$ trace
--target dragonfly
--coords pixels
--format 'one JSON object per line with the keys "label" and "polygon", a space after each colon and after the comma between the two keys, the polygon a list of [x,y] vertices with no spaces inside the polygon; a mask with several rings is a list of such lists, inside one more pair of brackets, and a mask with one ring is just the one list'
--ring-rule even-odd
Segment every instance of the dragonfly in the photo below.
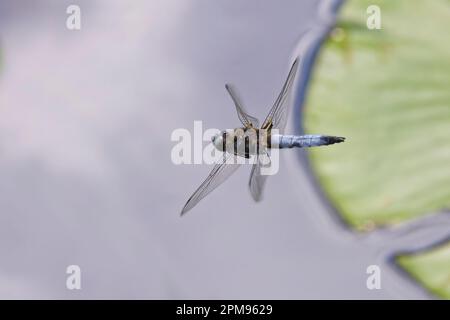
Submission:
{"label": "dragonfly", "polygon": [[248,185],[252,198],[257,202],[261,200],[264,186],[268,175],[262,173],[263,168],[270,166],[271,162],[269,151],[274,148],[279,149],[313,147],[335,144],[345,141],[344,137],[324,135],[285,135],[284,131],[287,123],[288,107],[287,99],[293,85],[300,58],[296,58],[291,67],[286,80],[278,96],[261,126],[260,127],[258,119],[248,114],[244,108],[232,84],[225,84],[225,87],[232,99],[242,126],[232,130],[225,130],[212,137],[213,146],[224,155],[218,159],[210,173],[188,200],[181,211],[182,216],[194,207],[205,197],[225,181],[241,166],[242,162],[236,161],[236,157],[247,158],[253,157],[253,161]]}

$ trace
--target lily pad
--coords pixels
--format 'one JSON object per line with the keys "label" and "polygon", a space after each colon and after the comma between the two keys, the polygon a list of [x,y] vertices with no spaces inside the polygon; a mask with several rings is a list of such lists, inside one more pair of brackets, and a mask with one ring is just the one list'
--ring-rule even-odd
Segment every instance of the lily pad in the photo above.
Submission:
{"label": "lily pad", "polygon": [[[337,25],[323,46],[313,73],[306,102],[303,122],[306,133],[316,133],[343,136],[347,138],[345,143],[324,148],[308,150],[312,169],[324,193],[347,224],[355,230],[368,231],[375,228],[395,225],[413,219],[450,208],[450,44],[448,33],[450,29],[450,0],[423,1],[419,0],[350,0],[343,5]],[[442,298],[450,298],[450,243],[426,252],[399,256],[396,261],[414,278],[431,292]],[[377,5],[381,11],[381,29],[369,30],[366,25],[368,15],[366,11],[370,5]]]}
{"label": "lily pad", "polygon": [[432,293],[446,299],[450,299],[450,242],[447,243],[425,252],[411,254],[399,255],[396,259],[397,264],[407,270],[410,275]]}
{"label": "lily pad", "polygon": [[[336,28],[324,45],[312,78],[310,91],[305,105],[304,124],[306,132],[345,136],[346,143],[324,148],[310,150],[311,165],[325,193],[348,224],[359,230],[399,223],[450,207],[450,43],[447,38],[450,27],[450,2],[446,0],[423,1],[419,0],[373,1],[352,0],[344,5]],[[367,14],[366,10],[369,5],[378,5],[381,11],[381,29],[369,30],[366,25]]]}

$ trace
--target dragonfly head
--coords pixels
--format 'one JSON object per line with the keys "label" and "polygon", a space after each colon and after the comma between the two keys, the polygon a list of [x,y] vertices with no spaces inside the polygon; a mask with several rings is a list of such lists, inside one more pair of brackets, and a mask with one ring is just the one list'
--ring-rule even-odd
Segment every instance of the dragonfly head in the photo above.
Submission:
{"label": "dragonfly head", "polygon": [[224,151],[223,148],[223,140],[224,132],[220,132],[212,137],[212,139],[211,139],[214,146],[214,147],[220,151]]}
{"label": "dragonfly head", "polygon": [[227,130],[221,131],[221,132],[213,136],[211,140],[216,149],[220,151],[226,151],[228,147],[232,146],[234,141],[235,135],[235,130],[229,129]]}

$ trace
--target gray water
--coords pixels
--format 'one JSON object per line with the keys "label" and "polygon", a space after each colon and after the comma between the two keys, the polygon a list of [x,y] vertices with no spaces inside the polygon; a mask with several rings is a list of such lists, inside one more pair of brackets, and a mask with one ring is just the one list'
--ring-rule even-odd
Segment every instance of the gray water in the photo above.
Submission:
{"label": "gray water", "polygon": [[[176,166],[170,160],[172,130],[179,128],[193,129],[193,120],[202,120],[205,128],[232,128],[239,124],[234,108],[224,88],[225,81],[237,86],[249,113],[263,118],[280,90],[293,55],[298,50],[301,34],[319,24],[318,2],[287,0],[282,2],[240,1],[78,1],[82,11],[82,30],[70,31],[65,28],[66,8],[72,1],[11,1],[0,1],[0,34],[2,55],[0,81],[0,298],[250,298],[254,299],[303,298],[359,298],[364,299],[428,297],[423,290],[391,268],[386,259],[391,249],[409,243],[395,231],[383,231],[364,237],[355,235],[335,221],[329,207],[319,196],[296,152],[288,150],[282,154],[280,172],[268,180],[264,202],[254,204],[247,190],[248,168],[243,168],[182,219],[178,215],[185,201],[211,170],[208,165]],[[66,290],[66,266],[78,264],[82,271],[82,290]],[[367,290],[366,267],[378,263],[382,268],[382,290]],[[427,233],[417,241],[427,243],[432,240]]]}

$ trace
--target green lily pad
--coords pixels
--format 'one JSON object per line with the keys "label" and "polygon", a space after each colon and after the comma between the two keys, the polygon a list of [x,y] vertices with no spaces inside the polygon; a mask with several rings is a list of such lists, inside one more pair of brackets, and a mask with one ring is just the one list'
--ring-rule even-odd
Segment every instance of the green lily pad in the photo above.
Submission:
{"label": "green lily pad", "polygon": [[[311,166],[323,191],[346,223],[352,228],[359,231],[369,231],[374,228],[393,225],[450,208],[450,44],[448,33],[450,29],[450,0],[423,1],[419,0],[349,0],[344,4],[336,27],[322,48],[311,80],[309,93],[306,102],[303,122],[306,132],[343,136],[347,137],[346,143],[309,150]],[[400,256],[395,261],[429,291],[442,298],[450,299],[450,242],[430,251]],[[369,30],[366,25],[367,14],[366,9],[371,5],[378,5],[381,10],[381,30]]]}
{"label": "green lily pad", "polygon": [[407,270],[409,274],[432,293],[446,299],[450,299],[450,241],[448,243],[425,252],[412,254],[400,255],[395,259],[397,264]]}
{"label": "green lily pad", "polygon": [[[367,230],[376,227],[396,224],[450,207],[450,42],[447,37],[450,26],[450,2],[446,0],[423,1],[419,0],[373,1],[352,0],[345,3],[336,28],[324,45],[313,75],[309,95],[305,104],[304,123],[306,132],[344,136],[348,138],[345,143],[311,150],[310,157],[313,169],[325,193],[348,224],[359,230]],[[366,26],[368,5],[378,5],[381,10],[381,30],[369,30]]]}

